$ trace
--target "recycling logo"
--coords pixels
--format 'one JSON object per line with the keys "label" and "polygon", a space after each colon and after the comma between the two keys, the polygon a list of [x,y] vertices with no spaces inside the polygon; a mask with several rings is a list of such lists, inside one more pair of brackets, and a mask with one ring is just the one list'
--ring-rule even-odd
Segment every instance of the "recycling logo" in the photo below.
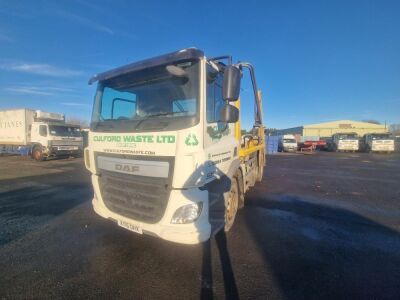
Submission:
{"label": "recycling logo", "polygon": [[185,144],[188,146],[197,146],[199,143],[195,134],[191,134],[191,133],[186,137],[185,142]]}

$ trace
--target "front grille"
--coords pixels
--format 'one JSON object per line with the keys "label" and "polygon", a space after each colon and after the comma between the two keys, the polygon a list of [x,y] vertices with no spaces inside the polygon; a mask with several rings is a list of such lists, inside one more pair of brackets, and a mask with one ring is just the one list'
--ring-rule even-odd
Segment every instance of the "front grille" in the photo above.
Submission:
{"label": "front grille", "polygon": [[161,178],[140,176],[120,173],[102,170],[99,177],[100,189],[104,203],[109,210],[126,217],[139,221],[147,223],[158,223],[164,214],[169,197],[170,191],[167,178]]}
{"label": "front grille", "polygon": [[79,146],[83,143],[80,141],[50,141],[50,145],[53,146]]}

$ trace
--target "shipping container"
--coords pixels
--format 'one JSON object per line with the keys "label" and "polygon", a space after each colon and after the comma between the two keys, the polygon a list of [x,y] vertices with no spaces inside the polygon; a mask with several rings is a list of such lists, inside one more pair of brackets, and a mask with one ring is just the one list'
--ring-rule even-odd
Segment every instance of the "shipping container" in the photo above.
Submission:
{"label": "shipping container", "polygon": [[279,138],[279,136],[266,136],[266,144],[267,154],[273,154],[278,152]]}

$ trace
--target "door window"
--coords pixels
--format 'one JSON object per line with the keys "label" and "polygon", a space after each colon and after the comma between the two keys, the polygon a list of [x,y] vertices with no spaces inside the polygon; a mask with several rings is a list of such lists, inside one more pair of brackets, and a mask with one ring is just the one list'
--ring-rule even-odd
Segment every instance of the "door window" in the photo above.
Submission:
{"label": "door window", "polygon": [[215,123],[219,121],[221,108],[226,104],[222,97],[222,87],[223,75],[220,73],[215,74],[216,71],[210,67],[208,67],[207,72],[207,102],[206,100],[207,122],[210,123]]}
{"label": "door window", "polygon": [[40,125],[39,128],[39,135],[45,137],[47,136],[47,126],[45,125]]}
{"label": "door window", "polygon": [[219,141],[224,137],[234,134],[234,123],[229,124],[224,122],[220,122],[220,113],[222,108],[226,105],[223,99],[222,94],[222,90],[223,74],[218,72],[210,66],[207,65],[207,75],[206,108],[206,116],[207,124],[205,130],[205,146],[210,145],[215,143]]}

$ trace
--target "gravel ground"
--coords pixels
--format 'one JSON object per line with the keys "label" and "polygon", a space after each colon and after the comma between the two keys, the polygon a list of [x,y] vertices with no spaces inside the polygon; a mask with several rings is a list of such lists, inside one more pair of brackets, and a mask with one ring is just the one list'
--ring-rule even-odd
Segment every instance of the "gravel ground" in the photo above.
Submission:
{"label": "gravel ground", "polygon": [[185,246],[131,233],[95,215],[91,207],[92,192],[89,175],[80,159],[55,160],[39,163],[20,157],[0,157],[0,298],[131,298],[246,299],[292,299],[333,298],[398,299],[400,295],[400,155],[321,153],[312,155],[282,154],[268,157],[263,181],[255,186],[246,196],[246,205],[239,213],[232,231],[227,234],[220,234],[209,242],[199,245]]}

